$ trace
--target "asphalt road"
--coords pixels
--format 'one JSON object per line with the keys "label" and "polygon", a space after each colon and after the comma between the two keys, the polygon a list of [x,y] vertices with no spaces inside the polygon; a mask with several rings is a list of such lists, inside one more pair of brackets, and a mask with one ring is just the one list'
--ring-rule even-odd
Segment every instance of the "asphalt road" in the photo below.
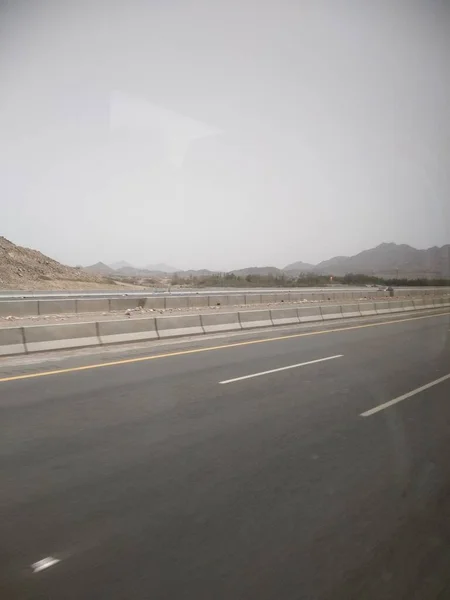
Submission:
{"label": "asphalt road", "polygon": [[[256,333],[104,352],[71,354],[55,357],[0,362],[0,599],[88,600],[175,599],[215,600],[346,599],[450,599],[450,376],[450,314],[431,313]],[[40,571],[36,561],[52,556],[60,562]],[[404,396],[438,380],[435,386]],[[376,406],[379,412],[361,416]]]}

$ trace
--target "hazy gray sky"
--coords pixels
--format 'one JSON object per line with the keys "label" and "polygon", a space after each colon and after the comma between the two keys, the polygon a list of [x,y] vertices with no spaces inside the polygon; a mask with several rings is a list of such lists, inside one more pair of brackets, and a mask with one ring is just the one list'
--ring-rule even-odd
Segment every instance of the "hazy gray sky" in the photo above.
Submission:
{"label": "hazy gray sky", "polygon": [[230,269],[252,265],[283,265],[298,260],[314,263],[338,254],[351,254],[388,240],[425,248],[450,242],[450,0],[210,0],[72,1],[0,1],[0,233],[14,242],[36,248],[70,265],[123,259],[139,265],[164,261],[180,268]]}

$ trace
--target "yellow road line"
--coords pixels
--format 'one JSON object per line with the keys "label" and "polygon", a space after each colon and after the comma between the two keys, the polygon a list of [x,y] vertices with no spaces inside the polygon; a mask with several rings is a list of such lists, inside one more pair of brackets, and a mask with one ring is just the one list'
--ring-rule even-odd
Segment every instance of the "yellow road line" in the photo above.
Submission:
{"label": "yellow road line", "polygon": [[0,383],[50,376],[115,366],[142,362],[165,358],[194,354],[231,348],[271,342],[296,338],[327,334],[360,329],[394,324],[404,322],[450,315],[450,312],[441,313],[416,317],[386,321],[333,329],[305,332],[274,337],[266,339],[253,340],[215,346],[185,350],[134,358],[126,359],[63,369],[33,373],[2,378],[0,378]]}

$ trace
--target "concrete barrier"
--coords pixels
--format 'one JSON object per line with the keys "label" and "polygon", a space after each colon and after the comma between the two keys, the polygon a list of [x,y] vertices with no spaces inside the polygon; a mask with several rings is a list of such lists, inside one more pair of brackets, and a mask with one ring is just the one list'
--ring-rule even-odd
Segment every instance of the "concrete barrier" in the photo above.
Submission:
{"label": "concrete barrier", "polygon": [[307,298],[306,294],[303,292],[290,292],[287,294],[287,299],[284,301],[295,302],[301,302],[306,298]]}
{"label": "concrete barrier", "polygon": [[[169,309],[182,309],[190,307],[206,308],[207,297],[210,306],[215,306],[219,303],[223,306],[253,305],[287,302],[299,303],[304,300],[317,302],[350,303],[365,297],[374,301],[390,300],[388,293],[368,288],[359,292],[351,290],[345,291],[334,291],[314,292],[298,290],[289,292],[276,292],[237,294],[225,294],[205,296],[201,294],[185,296],[131,296],[116,298],[72,298],[37,300],[21,299],[0,301],[0,317],[11,316],[20,317],[56,314],[119,311],[124,311],[128,309],[142,308],[158,310]],[[442,297],[448,293],[448,289],[432,290],[421,288],[414,290],[403,290],[399,287],[395,291],[395,298],[399,300],[405,299],[428,298],[428,309],[433,307],[432,301],[433,297]]]}
{"label": "concrete barrier", "polygon": [[450,297],[435,297],[385,302],[299,307],[287,307],[280,309],[247,311],[226,313],[216,311],[203,315],[172,316],[142,319],[80,323],[49,324],[24,327],[12,327],[0,328],[0,355],[5,356],[30,352],[77,348],[105,344],[150,340],[161,338],[175,337],[262,327],[277,325],[311,322],[347,317],[367,316],[388,313],[399,308],[400,302],[403,310],[427,309],[429,301],[434,299],[433,307],[438,308],[450,306]]}
{"label": "concrete barrier", "polygon": [[404,300],[402,303],[404,312],[405,311],[411,311],[415,310],[415,307],[412,299],[408,299],[410,300]]}
{"label": "concrete barrier", "polygon": [[390,300],[389,302],[388,300],[389,312],[393,313],[402,312],[403,312],[403,301],[399,300],[394,301]]}
{"label": "concrete barrier", "polygon": [[107,298],[103,299],[97,298],[98,299],[92,298],[94,299],[75,299],[75,307],[76,313],[101,312],[109,312],[109,301]]}
{"label": "concrete barrier", "polygon": [[424,302],[424,308],[426,309],[430,309],[434,308],[433,297],[434,296],[428,295],[427,295],[423,298]]}
{"label": "concrete barrier", "polygon": [[298,307],[297,312],[299,319],[300,323],[322,321],[323,319],[321,311],[319,306],[312,306],[308,307]]}
{"label": "concrete barrier", "polygon": [[26,351],[23,327],[13,327],[11,328],[0,328],[0,356],[4,356],[20,354],[24,354]]}
{"label": "concrete barrier", "polygon": [[361,315],[358,303],[353,303],[355,304],[345,304],[341,305],[341,311],[344,318],[360,317]]}
{"label": "concrete barrier", "polygon": [[237,295],[233,295],[233,299],[230,301],[229,305],[242,306],[246,304],[246,298],[245,294],[235,294]]}
{"label": "concrete barrier", "polygon": [[32,300],[23,300],[15,301],[0,301],[0,317],[14,316],[15,317],[34,316],[38,316],[38,301]]}
{"label": "concrete barrier", "polygon": [[301,321],[299,321],[298,313],[296,308],[283,308],[281,309],[271,309],[270,313],[272,322],[274,326],[280,325],[297,324]]}
{"label": "concrete barrier", "polygon": [[389,305],[389,301],[384,301],[386,302],[376,302],[375,305],[375,309],[377,313],[378,314],[387,314],[391,312]]}
{"label": "concrete barrier", "polygon": [[358,304],[361,315],[362,316],[370,316],[377,315],[377,312],[375,308],[375,304],[370,302],[361,302]]}
{"label": "concrete barrier", "polygon": [[257,310],[253,311],[247,311],[239,312],[239,318],[241,325],[242,329],[249,329],[261,327],[267,327],[273,325],[270,314],[270,310]]}
{"label": "concrete barrier", "polygon": [[164,316],[156,318],[156,329],[160,338],[178,337],[202,334],[204,333],[200,317],[199,315],[188,315],[184,316]]}
{"label": "concrete barrier", "polygon": [[155,318],[147,319],[127,319],[116,321],[102,321],[98,322],[98,334],[102,344],[109,344],[158,339],[158,335],[156,329]]}
{"label": "concrete barrier", "polygon": [[100,343],[97,332],[97,324],[94,322],[86,323],[63,324],[47,325],[40,325],[24,327],[25,344],[29,352],[34,352],[63,349],[69,349],[99,345]]}
{"label": "concrete barrier", "polygon": [[188,297],[184,296],[169,296],[165,298],[165,308],[168,309],[183,309],[188,308],[188,301],[189,301]]}
{"label": "concrete barrier", "polygon": [[196,308],[205,308],[209,306],[209,297],[204,295],[194,295],[196,296],[191,296],[187,298],[188,300],[188,305],[191,309],[193,307]]}
{"label": "concrete barrier", "polygon": [[125,311],[125,310],[137,308],[139,305],[140,298],[133,298],[115,298],[109,299],[110,307],[110,311]]}
{"label": "concrete barrier", "polygon": [[323,302],[325,299],[325,294],[321,293],[312,293],[307,296],[307,298],[308,300],[314,302]]}
{"label": "concrete barrier", "polygon": [[154,297],[146,297],[145,299],[145,303],[143,307],[144,308],[146,309],[161,310],[165,309],[165,302],[166,298],[161,296],[161,297],[156,296]]}
{"label": "concrete barrier", "polygon": [[271,304],[281,302],[281,299],[282,295],[280,294],[273,293],[269,293],[267,294],[262,294],[261,297],[261,301],[265,304]]}
{"label": "concrete barrier", "polygon": [[76,314],[76,303],[75,299],[63,299],[59,300],[38,300],[38,314],[41,315],[64,314]]}
{"label": "concrete barrier", "polygon": [[224,295],[213,295],[209,296],[209,305],[212,306],[219,306],[217,305],[224,306],[232,305],[234,304],[233,299],[231,296],[223,294]]}
{"label": "concrete barrier", "polygon": [[245,304],[248,305],[261,304],[261,294],[245,294]]}
{"label": "concrete barrier", "polygon": [[[280,292],[276,294],[277,299],[276,301],[280,303],[286,303],[290,302],[290,294],[287,292]],[[264,302],[264,294],[262,294],[261,297],[261,301]]]}
{"label": "concrete barrier", "polygon": [[238,314],[237,312],[229,313],[214,312],[209,314],[200,315],[202,325],[205,333],[223,332],[237,330],[241,330],[241,325]]}
{"label": "concrete barrier", "polygon": [[342,319],[343,317],[342,311],[340,305],[329,305],[327,306],[321,306],[320,308],[323,320],[327,320]]}

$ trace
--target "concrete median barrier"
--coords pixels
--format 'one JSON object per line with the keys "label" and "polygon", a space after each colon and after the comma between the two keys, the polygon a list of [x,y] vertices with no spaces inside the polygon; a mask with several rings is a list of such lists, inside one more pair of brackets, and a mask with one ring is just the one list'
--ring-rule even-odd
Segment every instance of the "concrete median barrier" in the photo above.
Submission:
{"label": "concrete median barrier", "polygon": [[321,311],[319,306],[314,306],[308,307],[298,307],[297,312],[299,319],[300,323],[313,322],[322,321],[323,319]]}
{"label": "concrete median barrier", "polygon": [[391,312],[388,301],[384,301],[386,302],[377,302],[375,303],[375,307],[377,314],[388,314]]}
{"label": "concrete median barrier", "polygon": [[323,320],[329,320],[342,319],[343,317],[342,311],[340,305],[329,305],[327,306],[321,306],[320,308]]}
{"label": "concrete median barrier", "polygon": [[433,296],[429,295],[428,295],[423,298],[424,302],[424,308],[426,309],[430,309],[434,308]]}
{"label": "concrete median barrier", "polygon": [[145,302],[144,303],[143,308],[147,309],[160,310],[164,310],[165,308],[165,302],[166,298],[161,296],[162,297],[148,297],[144,298]]}
{"label": "concrete median barrier", "polygon": [[76,312],[79,313],[102,312],[109,312],[109,301],[107,298],[103,299],[92,299],[75,299],[76,307]]}
{"label": "concrete median barrier", "polygon": [[[289,292],[280,292],[275,294],[277,303],[287,303],[291,301]],[[261,301],[264,302],[264,295],[261,295]]]}
{"label": "concrete median barrier", "polygon": [[252,305],[261,304],[261,294],[245,294],[245,304],[248,305]]}
{"label": "concrete median barrier", "polygon": [[360,317],[361,315],[359,308],[359,306],[356,302],[351,304],[345,304],[341,305],[341,311],[344,318]]}
{"label": "concrete median barrier", "polygon": [[311,293],[306,296],[306,297],[308,301],[319,303],[317,302],[323,302],[325,299],[325,294],[321,293]]}
{"label": "concrete median barrier", "polygon": [[388,303],[390,313],[394,313],[403,312],[403,301],[399,300],[394,301],[390,300]]}
{"label": "concrete median barrier", "polygon": [[303,292],[290,292],[286,294],[287,298],[285,299],[286,303],[287,301],[297,303],[301,302],[306,299],[310,296]]}
{"label": "concrete median barrier", "polygon": [[155,318],[149,318],[147,319],[127,319],[116,321],[102,321],[98,322],[98,334],[102,344],[110,344],[159,339],[156,329]]}
{"label": "concrete median barrier", "polygon": [[446,305],[446,303],[445,299],[441,297],[442,298],[433,298],[433,304],[435,308],[441,308]]}
{"label": "concrete median barrier", "polygon": [[232,305],[234,304],[233,297],[228,295],[222,295],[218,294],[216,295],[212,295],[208,297],[209,299],[209,306],[225,306]]}
{"label": "concrete median barrier", "polygon": [[244,306],[246,303],[246,298],[245,294],[236,294],[232,296],[234,297],[233,298],[229,303],[229,305],[240,306]]}
{"label": "concrete median barrier", "polygon": [[23,327],[13,327],[11,328],[4,328],[0,329],[0,356],[4,356],[20,354],[24,354],[26,351]]}
{"label": "concrete median barrier", "polygon": [[189,301],[188,297],[184,296],[169,296],[165,298],[165,308],[168,309],[183,309],[188,308],[188,301]]}
{"label": "concrete median barrier", "polygon": [[375,304],[370,302],[361,302],[358,304],[361,315],[361,316],[365,317],[366,316],[372,316],[377,315],[376,309],[375,308]]}
{"label": "concrete median barrier", "polygon": [[38,300],[38,314],[41,315],[66,314],[76,314],[76,299],[62,299],[60,300]]}
{"label": "concrete median barrier", "polygon": [[200,315],[202,325],[205,333],[223,332],[230,331],[239,330],[242,328],[240,322],[238,312],[230,313],[225,313],[215,312],[213,313]]}
{"label": "concrete median barrier", "polygon": [[156,327],[158,335],[161,339],[165,338],[186,336],[203,334],[204,332],[201,321],[200,315],[186,315],[188,316],[158,317],[156,319]]}
{"label": "concrete median barrier", "polygon": [[254,311],[247,311],[239,312],[239,318],[241,325],[242,329],[250,329],[255,328],[273,326],[269,310],[256,310]]}
{"label": "concrete median barrier", "polygon": [[133,298],[115,298],[109,299],[110,307],[110,311],[124,311],[130,309],[134,309],[138,307],[140,298]]}
{"label": "concrete median barrier", "polygon": [[[144,341],[162,338],[178,337],[244,329],[266,328],[275,325],[294,325],[298,323],[319,322],[326,320],[375,315],[410,310],[423,310],[450,306],[450,297],[433,297],[425,298],[379,302],[350,303],[341,305],[306,306],[232,312],[213,311],[202,315],[166,316],[154,318],[125,319],[121,320],[80,323],[66,323],[0,328],[0,356],[4,356],[52,350],[70,349],[108,344]],[[430,307],[430,300],[434,301]]]}
{"label": "concrete median barrier", "polygon": [[281,302],[282,295],[280,294],[273,293],[269,293],[267,294],[263,294],[261,295],[261,299],[264,304],[272,304],[276,303]]}
{"label": "concrete median barrier", "polygon": [[408,312],[406,311],[411,311],[415,310],[414,304],[412,299],[408,300],[404,300],[402,303],[403,307],[403,311]]}
{"label": "concrete median barrier", "polygon": [[11,316],[15,317],[34,316],[38,316],[38,301],[32,300],[22,300],[18,301],[0,301],[0,317],[6,317]]}
{"label": "concrete median barrier", "polygon": [[188,306],[192,308],[207,308],[209,305],[209,297],[204,295],[194,295],[196,296],[192,296],[188,297]]}
{"label": "concrete median barrier", "polygon": [[99,345],[100,341],[97,334],[97,325],[94,321],[86,323],[43,325],[24,327],[25,344],[29,352],[34,352],[85,347]]}
{"label": "concrete median barrier", "polygon": [[280,309],[271,309],[270,313],[272,322],[274,326],[280,325],[297,324],[300,322],[297,310],[296,308],[284,308]]}

